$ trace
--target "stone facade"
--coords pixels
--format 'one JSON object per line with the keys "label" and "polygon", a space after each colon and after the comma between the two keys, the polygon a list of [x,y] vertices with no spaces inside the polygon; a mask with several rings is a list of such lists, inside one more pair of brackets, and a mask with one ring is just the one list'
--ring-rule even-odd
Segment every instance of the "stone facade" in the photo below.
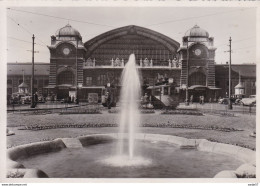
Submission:
{"label": "stone facade", "polygon": [[[204,90],[199,90],[193,89],[189,90],[190,94],[205,94],[206,98],[213,97],[225,97],[228,86],[228,72],[227,65],[215,65],[215,55],[214,38],[210,37],[207,31],[195,26],[186,32],[181,45],[176,41],[164,35],[149,29],[132,25],[115,29],[100,35],[84,43],[79,32],[68,24],[64,28],[58,29],[55,35],[51,37],[51,45],[48,47],[50,51],[50,63],[44,64],[40,64],[36,63],[35,80],[36,78],[35,90],[41,95],[46,96],[55,94],[59,100],[68,96],[70,91],[76,91],[77,86],[80,99],[87,99],[88,93],[96,92],[101,96],[102,90],[108,82],[114,87],[120,89],[120,79],[121,73],[131,53],[135,53],[137,68],[139,69],[143,90],[147,87],[155,86],[168,80],[171,79],[184,100],[185,94],[185,88],[188,84],[189,89],[196,86],[204,87]],[[8,72],[7,87],[8,95],[18,91],[18,87],[22,82],[22,70],[27,69],[25,75],[25,82],[29,87],[30,93],[30,63],[26,64],[11,64],[8,65]],[[244,83],[246,96],[256,93],[255,83],[256,79],[255,65],[244,65],[243,68],[239,66],[239,71],[246,72],[241,74],[241,81]],[[238,85],[238,65],[233,65],[232,82],[233,92],[234,94],[234,86]]]}

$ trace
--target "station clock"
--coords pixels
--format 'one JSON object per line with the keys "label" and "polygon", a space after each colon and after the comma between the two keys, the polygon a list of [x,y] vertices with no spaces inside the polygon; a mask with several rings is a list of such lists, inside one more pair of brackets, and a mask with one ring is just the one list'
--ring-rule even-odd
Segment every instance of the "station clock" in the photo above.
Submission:
{"label": "station clock", "polygon": [[62,50],[62,53],[66,56],[70,54],[70,49],[68,47],[64,47]]}

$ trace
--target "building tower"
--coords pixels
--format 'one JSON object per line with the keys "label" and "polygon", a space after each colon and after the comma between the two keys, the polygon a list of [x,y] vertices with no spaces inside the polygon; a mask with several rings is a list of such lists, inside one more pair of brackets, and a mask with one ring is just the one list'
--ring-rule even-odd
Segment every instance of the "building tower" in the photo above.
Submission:
{"label": "building tower", "polygon": [[[180,87],[183,88],[189,87],[189,91],[198,89],[206,91],[209,89],[215,89],[215,59],[214,61],[215,54],[214,39],[213,37],[209,37],[209,33],[203,29],[196,25],[186,32],[183,38],[182,46],[178,50],[180,62],[182,63],[181,75],[180,80]],[[205,92],[202,94],[206,94]]]}
{"label": "building tower", "polygon": [[86,50],[84,47],[80,33],[69,24],[65,25],[67,26],[61,28],[57,30],[55,36],[51,36],[51,45],[48,47],[50,51],[50,67],[49,84],[48,89],[49,87],[49,94],[53,95],[54,93],[57,97],[57,99],[60,99],[68,97],[70,92],[76,91],[76,88],[78,85],[83,83],[83,63]]}

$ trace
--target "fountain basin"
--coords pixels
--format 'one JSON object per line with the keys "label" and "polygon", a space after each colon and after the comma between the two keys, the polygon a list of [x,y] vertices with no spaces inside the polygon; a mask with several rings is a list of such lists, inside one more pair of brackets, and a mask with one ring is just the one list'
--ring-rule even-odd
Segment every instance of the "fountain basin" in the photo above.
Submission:
{"label": "fountain basin", "polygon": [[[236,170],[241,164],[245,163],[255,168],[255,152],[251,150],[236,146],[208,141],[204,139],[188,139],[176,136],[153,134],[144,134],[140,133],[135,135],[137,143],[138,149],[142,149],[142,152],[137,150],[137,157],[141,158],[139,163],[129,166],[125,166],[116,165],[110,162],[109,158],[113,158],[114,152],[113,148],[119,136],[126,139],[127,135],[109,134],[100,134],[83,136],[76,138],[71,138],[72,143],[70,143],[70,138],[62,139],[58,139],[46,142],[41,142],[19,146],[8,149],[8,159],[14,161],[18,162],[28,169],[40,169],[50,177],[93,178],[132,177],[153,178],[177,178],[213,177],[219,172],[226,169],[234,171],[230,171],[236,174]],[[83,145],[80,149],[77,144],[74,148],[75,140]],[[240,167],[239,172],[245,173]],[[118,162],[115,158],[113,162]],[[7,167],[10,169],[15,167]],[[61,170],[67,170],[64,172]],[[134,172],[139,174],[133,174]],[[217,169],[210,171],[215,168]]]}

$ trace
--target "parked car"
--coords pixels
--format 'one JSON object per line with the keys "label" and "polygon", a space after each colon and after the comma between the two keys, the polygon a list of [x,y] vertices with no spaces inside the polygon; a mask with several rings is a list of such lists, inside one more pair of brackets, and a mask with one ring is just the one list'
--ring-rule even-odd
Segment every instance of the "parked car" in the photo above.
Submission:
{"label": "parked car", "polygon": [[223,104],[228,104],[229,100],[229,98],[222,98],[220,99],[219,99],[218,103]]}
{"label": "parked car", "polygon": [[20,99],[21,103],[24,104],[30,104],[31,102],[31,96],[22,96]]}
{"label": "parked car", "polygon": [[243,105],[248,106],[255,106],[256,104],[256,95],[250,95],[249,98],[244,98],[239,102]]}
{"label": "parked car", "polygon": [[38,103],[45,103],[45,98],[43,96],[39,96],[38,99]]}

